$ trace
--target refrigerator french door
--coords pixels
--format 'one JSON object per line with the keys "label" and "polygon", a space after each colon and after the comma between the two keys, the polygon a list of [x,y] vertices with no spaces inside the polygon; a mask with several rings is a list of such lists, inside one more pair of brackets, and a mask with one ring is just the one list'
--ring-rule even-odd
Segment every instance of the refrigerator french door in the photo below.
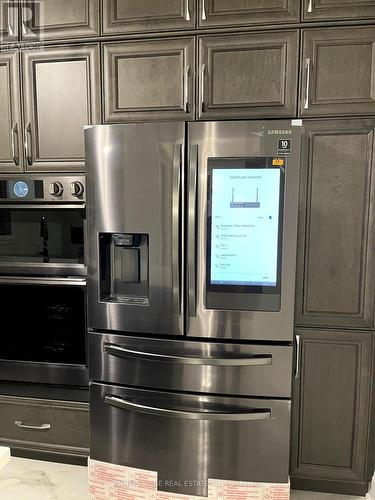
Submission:
{"label": "refrigerator french door", "polygon": [[91,386],[91,458],[157,472],[161,491],[206,496],[208,479],[286,483],[288,478],[289,429],[293,347],[293,318],[301,121],[266,121],[262,122],[223,122],[135,124],[90,127],[85,131],[87,175],[89,359]]}
{"label": "refrigerator french door", "polygon": [[[289,121],[266,122],[221,122],[193,123],[188,125],[188,143],[185,148],[185,128],[183,123],[94,126],[86,130],[86,144],[88,172],[88,222],[90,239],[88,276],[89,298],[89,324],[92,329],[156,335],[186,335],[193,337],[278,341],[292,341],[297,214],[298,210],[298,176],[300,137],[300,126],[291,126]],[[226,191],[214,206],[215,193],[213,189],[216,176],[219,188],[224,185]],[[210,279],[214,266],[219,267],[219,278],[229,274],[230,281]],[[236,201],[236,196],[248,196],[250,201]],[[219,226],[212,221],[216,215],[222,221]],[[238,278],[238,266],[242,267],[242,277]],[[287,142],[288,148],[282,151],[282,142]],[[188,158],[185,171],[185,149]]]}

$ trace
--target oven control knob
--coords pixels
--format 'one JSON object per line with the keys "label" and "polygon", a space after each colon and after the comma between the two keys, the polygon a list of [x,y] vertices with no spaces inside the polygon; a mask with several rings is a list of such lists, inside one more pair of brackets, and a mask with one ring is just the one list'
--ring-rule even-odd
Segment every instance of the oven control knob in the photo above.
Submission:
{"label": "oven control knob", "polygon": [[71,194],[74,196],[78,197],[82,195],[84,191],[84,187],[82,183],[78,181],[73,181],[70,185],[69,189]]}
{"label": "oven control knob", "polygon": [[49,189],[50,194],[55,197],[61,197],[63,193],[63,186],[60,182],[54,181],[56,182],[50,182]]}

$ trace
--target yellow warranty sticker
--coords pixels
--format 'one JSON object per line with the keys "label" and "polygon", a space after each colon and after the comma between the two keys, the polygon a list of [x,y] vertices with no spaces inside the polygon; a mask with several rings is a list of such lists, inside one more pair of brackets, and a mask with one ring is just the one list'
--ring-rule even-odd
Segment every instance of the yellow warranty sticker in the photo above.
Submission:
{"label": "yellow warranty sticker", "polygon": [[275,157],[272,161],[272,165],[275,166],[284,166],[284,159],[276,158]]}

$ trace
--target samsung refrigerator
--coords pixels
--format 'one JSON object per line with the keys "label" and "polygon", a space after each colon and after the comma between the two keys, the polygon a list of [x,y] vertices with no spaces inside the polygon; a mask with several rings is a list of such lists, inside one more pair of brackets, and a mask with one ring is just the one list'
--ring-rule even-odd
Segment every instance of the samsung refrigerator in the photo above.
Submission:
{"label": "samsung refrigerator", "polygon": [[293,330],[301,120],[261,121],[126,124],[88,127],[85,131],[87,183],[89,367],[90,371],[91,431],[90,455],[92,459],[157,472],[159,490],[206,497],[210,479],[282,483],[288,482],[291,393],[291,381],[299,362],[293,354]]}

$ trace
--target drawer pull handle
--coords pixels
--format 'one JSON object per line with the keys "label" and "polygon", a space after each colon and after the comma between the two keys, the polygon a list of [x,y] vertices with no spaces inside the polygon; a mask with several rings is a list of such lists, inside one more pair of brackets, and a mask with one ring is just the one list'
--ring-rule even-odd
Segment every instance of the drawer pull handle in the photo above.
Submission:
{"label": "drawer pull handle", "polygon": [[111,344],[105,343],[104,346],[104,352],[116,356],[142,358],[148,360],[167,362],[171,362],[181,364],[206,365],[219,366],[255,366],[272,365],[272,354],[257,354],[249,357],[205,358],[182,356],[161,354],[134,350]]}
{"label": "drawer pull handle", "polygon": [[109,396],[105,395],[105,403],[122,409],[161,416],[179,418],[193,420],[208,420],[231,421],[268,420],[266,419],[271,419],[271,409],[258,409],[258,408],[245,412],[233,412],[229,413],[225,412],[203,411],[196,412],[155,407],[132,402],[115,396]]}
{"label": "drawer pull handle", "polygon": [[14,422],[17,427],[25,429],[38,430],[47,430],[51,429],[51,424],[32,425],[28,425],[23,423],[23,421],[16,420],[15,422]]}

